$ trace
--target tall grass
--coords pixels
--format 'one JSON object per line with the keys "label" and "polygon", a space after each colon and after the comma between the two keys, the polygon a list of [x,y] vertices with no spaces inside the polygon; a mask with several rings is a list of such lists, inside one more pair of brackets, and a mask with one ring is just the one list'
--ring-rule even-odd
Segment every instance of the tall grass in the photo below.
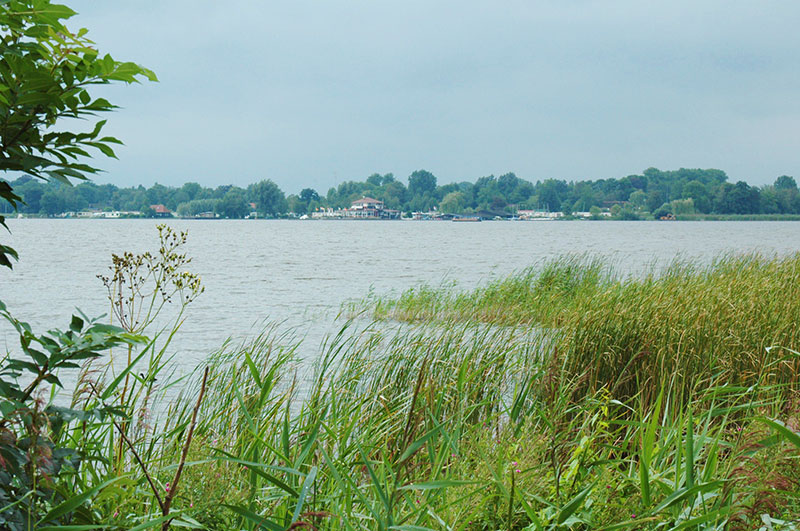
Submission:
{"label": "tall grass", "polygon": [[404,320],[475,321],[499,325],[536,326],[552,337],[554,345],[543,355],[584,380],[582,390],[593,392],[610,385],[618,399],[645,393],[652,401],[660,388],[669,387],[676,396],[688,397],[694,387],[706,385],[712,377],[733,385],[751,385],[756,382],[796,384],[800,360],[789,350],[800,350],[800,254],[784,257],[769,257],[753,254],[724,256],[705,266],[689,261],[676,261],[664,270],[652,270],[642,277],[625,277],[595,259],[565,257],[464,294],[448,290],[433,291],[424,288],[405,292],[397,301],[369,301],[378,317]]}
{"label": "tall grass", "polygon": [[[630,529],[795,529],[800,507],[800,413],[797,384],[800,255],[777,259],[751,255],[724,257],[705,267],[685,261],[640,278],[623,277],[595,259],[566,258],[466,294],[434,290],[410,292],[395,303],[381,302],[376,311],[415,322],[349,320],[324,344],[309,376],[297,354],[297,339],[275,327],[242,344],[228,343],[208,360],[208,380],[195,376],[173,384],[156,343],[144,351],[131,378],[124,406],[131,445],[115,467],[119,428],[103,418],[72,422],[65,431],[77,445],[87,438],[97,445],[98,465],[82,469],[86,485],[96,489],[80,510],[93,510],[108,527],[143,529],[163,524],[156,493],[169,491],[177,467],[186,467],[166,525],[212,529],[485,530]],[[123,384],[125,374],[116,374],[110,386],[88,394],[96,400]],[[153,410],[169,385],[182,392]]]}
{"label": "tall grass", "polygon": [[578,255],[568,255],[544,263],[539,267],[532,267],[510,277],[492,282],[473,291],[459,292],[454,285],[437,288],[424,285],[406,290],[397,300],[386,298],[369,298],[349,306],[348,311],[357,313],[366,309],[372,311],[378,319],[388,318],[403,321],[479,321],[502,325],[539,324],[548,326],[555,318],[557,313],[581,298],[594,292],[613,280],[613,273],[609,265],[598,258]]}
{"label": "tall grass", "polygon": [[[786,409],[787,386],[769,383],[763,375],[756,384],[759,393],[712,378],[678,403],[670,386],[663,387],[653,401],[640,394],[624,403],[614,398],[611,384],[591,393],[575,392],[582,379],[541,358],[542,338],[511,327],[492,327],[471,323],[441,327],[361,328],[350,322],[327,344],[308,392],[267,383],[292,374],[287,358],[274,359],[276,345],[264,341],[247,347],[215,369],[226,391],[204,405],[196,455],[215,459],[194,469],[201,478],[220,473],[225,488],[210,507],[227,506],[232,518],[219,527],[287,529],[294,525],[331,529],[646,529],[749,529],[767,517],[786,521],[800,509],[800,499],[791,492],[800,480],[795,465],[799,450],[775,437],[763,417],[797,421]],[[206,500],[202,478],[196,488],[198,497]],[[212,510],[199,521],[211,522]]]}

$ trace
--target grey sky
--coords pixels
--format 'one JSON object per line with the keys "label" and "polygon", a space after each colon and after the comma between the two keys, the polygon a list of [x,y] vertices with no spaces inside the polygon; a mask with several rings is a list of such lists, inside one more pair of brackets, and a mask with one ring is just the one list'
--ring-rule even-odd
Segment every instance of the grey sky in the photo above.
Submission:
{"label": "grey sky", "polygon": [[134,60],[156,71],[161,83],[104,88],[103,95],[125,108],[109,118],[109,130],[128,144],[118,151],[121,160],[101,163],[109,172],[98,180],[122,185],[159,183],[174,185],[193,180],[205,185],[246,184],[266,177],[274,180],[289,194],[309,185],[323,192],[338,182],[390,171],[403,180],[415,169],[426,168],[444,183],[511,171],[531,181],[550,177],[572,179],[621,177],[647,168],[714,167],[726,170],[732,179],[765,185],[783,173],[800,177],[800,31],[800,1],[680,0],[653,2],[640,0],[478,1],[245,1],[149,0],[104,2],[77,0],[69,4],[81,13],[69,25],[89,27],[90,37],[119,60]]}

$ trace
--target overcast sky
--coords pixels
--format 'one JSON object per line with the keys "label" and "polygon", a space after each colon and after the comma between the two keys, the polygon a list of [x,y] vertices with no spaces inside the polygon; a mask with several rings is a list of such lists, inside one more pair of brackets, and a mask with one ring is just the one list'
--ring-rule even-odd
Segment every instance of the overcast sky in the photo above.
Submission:
{"label": "overcast sky", "polygon": [[109,173],[97,180],[122,185],[179,184],[192,180],[208,186],[249,183],[269,177],[290,194],[310,185],[322,192],[344,180],[362,180],[373,172],[391,172],[404,181],[413,170],[425,168],[445,183],[512,171],[531,182],[550,177],[570,180],[621,177],[647,168],[712,167],[726,170],[731,179],[766,185],[783,173],[800,177],[800,7],[798,0],[602,0],[505,1],[371,0],[323,1],[168,0],[104,1],[76,0],[68,3],[81,14],[70,22],[70,28],[87,27],[101,51],[153,68],[161,82],[103,88],[102,94],[124,108],[110,117],[108,130],[127,144],[118,150],[119,161],[98,161]]}

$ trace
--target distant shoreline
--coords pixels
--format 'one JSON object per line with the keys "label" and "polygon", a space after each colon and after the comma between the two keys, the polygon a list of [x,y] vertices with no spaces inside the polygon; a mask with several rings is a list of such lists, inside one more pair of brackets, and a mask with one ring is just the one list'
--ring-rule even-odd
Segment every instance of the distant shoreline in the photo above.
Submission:
{"label": "distant shoreline", "polygon": [[[345,218],[305,219],[290,216],[252,219],[234,218],[182,217],[116,217],[112,218],[100,217],[53,217],[34,215],[25,215],[20,217],[6,217],[7,221],[27,219],[66,221],[110,221],[119,220],[194,221],[280,221],[325,222],[417,222],[449,223],[453,220],[423,219],[367,219]],[[656,220],[651,218],[634,220],[605,217],[598,219],[574,217],[565,217],[554,219],[497,219],[483,218],[483,222],[520,222],[527,223],[560,222],[605,222],[614,221],[637,222],[679,222],[756,221],[795,222],[800,221],[800,215],[791,214],[779,215],[734,215],[709,214],[705,215],[682,215],[670,220]]]}

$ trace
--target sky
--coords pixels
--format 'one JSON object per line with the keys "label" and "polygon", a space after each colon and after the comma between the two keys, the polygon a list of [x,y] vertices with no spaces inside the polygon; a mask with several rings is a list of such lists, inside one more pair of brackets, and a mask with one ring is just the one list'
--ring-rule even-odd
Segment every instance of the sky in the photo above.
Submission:
{"label": "sky", "polygon": [[66,2],[80,14],[67,24],[72,29],[85,26],[100,50],[119,60],[135,61],[157,72],[160,82],[102,87],[96,92],[123,108],[109,117],[107,131],[126,142],[117,152],[119,160],[96,160],[106,173],[95,180],[124,186],[197,182],[205,186],[242,185],[270,178],[289,194],[309,186],[323,192],[345,180],[362,180],[373,173],[392,173],[403,181],[417,168],[433,172],[441,184],[512,172],[530,181],[552,178],[571,180],[623,177],[647,169],[720,168],[733,180],[767,185],[783,174],[800,177],[800,7],[798,0],[552,0],[255,1],[159,0],[113,1],[75,0]]}

